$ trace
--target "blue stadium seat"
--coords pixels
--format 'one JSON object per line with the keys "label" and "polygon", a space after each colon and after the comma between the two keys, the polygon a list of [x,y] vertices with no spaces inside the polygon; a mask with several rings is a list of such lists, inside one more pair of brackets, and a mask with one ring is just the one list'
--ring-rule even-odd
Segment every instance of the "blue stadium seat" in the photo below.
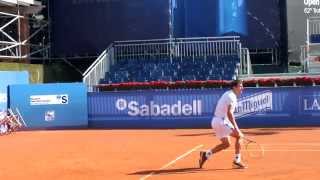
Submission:
{"label": "blue stadium seat", "polygon": [[142,82],[147,81],[154,81],[163,80],[168,81],[191,80],[218,80],[222,79],[229,80],[234,79],[238,73],[238,69],[240,64],[240,57],[233,55],[226,55],[222,56],[192,57],[187,57],[181,58],[181,57],[170,59],[168,57],[158,58],[153,57],[148,59],[122,59],[117,61],[115,65],[112,66],[110,71],[105,74],[105,78],[101,80],[101,83],[114,83],[134,81]]}
{"label": "blue stadium seat", "polygon": [[313,43],[320,43],[320,34],[311,34],[310,37],[310,42]]}

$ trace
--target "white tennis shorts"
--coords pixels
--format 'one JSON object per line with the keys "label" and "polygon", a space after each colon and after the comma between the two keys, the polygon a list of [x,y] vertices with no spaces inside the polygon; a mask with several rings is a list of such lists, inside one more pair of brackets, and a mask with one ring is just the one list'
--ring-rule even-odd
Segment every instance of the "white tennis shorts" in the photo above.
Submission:
{"label": "white tennis shorts", "polygon": [[211,123],[212,129],[215,131],[217,138],[221,139],[230,136],[234,128],[233,124],[228,120],[225,120],[221,118],[215,117],[213,117]]}

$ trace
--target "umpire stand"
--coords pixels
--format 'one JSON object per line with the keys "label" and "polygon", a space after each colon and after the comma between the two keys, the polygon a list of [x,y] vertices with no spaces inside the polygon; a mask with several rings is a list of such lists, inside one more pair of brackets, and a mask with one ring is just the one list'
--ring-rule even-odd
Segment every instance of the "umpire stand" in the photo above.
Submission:
{"label": "umpire stand", "polygon": [[304,60],[305,70],[306,72],[311,73],[320,73],[320,17],[311,17],[307,19],[307,39],[305,51],[305,55],[302,55]]}

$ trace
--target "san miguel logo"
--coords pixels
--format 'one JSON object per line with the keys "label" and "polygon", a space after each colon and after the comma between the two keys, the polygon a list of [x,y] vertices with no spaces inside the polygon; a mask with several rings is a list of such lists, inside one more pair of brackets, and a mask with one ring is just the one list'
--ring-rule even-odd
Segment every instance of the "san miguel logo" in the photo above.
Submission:
{"label": "san miguel logo", "polygon": [[270,110],[272,110],[272,92],[270,91],[264,91],[262,92],[256,93],[249,96],[244,97],[239,99],[238,104],[235,110],[235,115],[237,118],[256,113],[263,112]]}

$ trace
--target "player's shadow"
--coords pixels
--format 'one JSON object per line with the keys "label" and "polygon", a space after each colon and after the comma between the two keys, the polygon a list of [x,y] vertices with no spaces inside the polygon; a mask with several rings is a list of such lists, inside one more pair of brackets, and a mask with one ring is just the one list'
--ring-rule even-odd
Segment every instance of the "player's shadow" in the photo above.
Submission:
{"label": "player's shadow", "polygon": [[[275,130],[273,131],[264,131],[258,130],[254,131],[250,130],[244,130],[246,129],[242,130],[242,132],[246,135],[262,136],[265,135],[272,135],[280,133],[280,132]],[[200,133],[184,134],[179,134],[175,136],[183,137],[187,137],[204,136],[215,136],[215,133],[211,132],[212,133]]]}
{"label": "player's shadow", "polygon": [[154,175],[159,175],[176,174],[185,174],[196,173],[208,171],[223,171],[238,170],[238,168],[228,168],[222,169],[224,168],[216,169],[211,169],[193,168],[179,168],[177,169],[156,170],[147,170],[139,171],[127,174],[128,175],[147,175],[152,173]]}
{"label": "player's shadow", "polygon": [[280,127],[276,128],[264,128],[259,130],[264,131],[279,131],[277,132],[286,131],[302,131],[309,130],[313,130],[316,128],[310,127],[289,127],[283,128]]}
{"label": "player's shadow", "polygon": [[211,132],[209,133],[199,133],[185,134],[179,134],[175,136],[179,136],[184,137],[188,137],[191,136],[189,137],[198,136],[213,136],[216,134]]}
{"label": "player's shadow", "polygon": [[243,130],[241,131],[245,134],[243,135],[248,135],[259,136],[272,135],[280,133],[279,131],[251,131]]}

